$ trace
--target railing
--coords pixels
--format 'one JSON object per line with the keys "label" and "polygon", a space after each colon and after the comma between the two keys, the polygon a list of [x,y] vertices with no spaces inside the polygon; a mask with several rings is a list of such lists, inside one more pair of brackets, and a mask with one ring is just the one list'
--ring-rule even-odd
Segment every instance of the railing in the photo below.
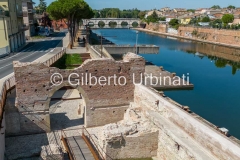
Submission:
{"label": "railing", "polygon": [[[6,100],[8,90],[9,90],[14,87],[16,83],[15,82],[15,77],[14,75],[4,81],[2,87],[2,88],[0,92],[0,131],[2,127],[1,125],[2,125],[3,116],[4,112],[4,108]],[[62,51],[61,51],[54,56],[49,59],[43,63],[46,64],[47,66],[51,66],[54,63],[66,53],[66,49],[63,48]]]}
{"label": "railing", "polygon": [[9,11],[0,11],[0,16],[5,16],[9,17],[10,16]]}
{"label": "railing", "polygon": [[48,66],[49,67],[62,57],[66,52],[66,49],[64,48],[62,48],[62,51],[61,51],[51,58],[44,62],[44,64]]}
{"label": "railing", "polygon": [[23,17],[23,11],[17,11],[17,16],[19,17]]}
{"label": "railing", "polygon": [[15,86],[15,77],[13,76],[11,77],[4,81],[4,82],[2,86],[2,90],[0,92],[0,131],[2,127],[2,125],[1,127],[3,118],[4,111],[5,101],[6,103],[7,91],[9,90]]}
{"label": "railing", "polygon": [[67,137],[64,131],[65,130],[60,131],[62,132],[61,140],[62,140],[64,146],[67,151],[68,155],[70,159],[71,160],[77,160],[74,154],[73,155],[73,151],[70,145],[66,139]]}
{"label": "railing", "polygon": [[24,31],[29,29],[29,26],[27,25],[20,25],[19,27],[19,31]]}
{"label": "railing", "polygon": [[108,155],[107,155],[103,149],[104,148],[101,148],[99,144],[96,144],[90,133],[89,133],[85,127],[83,127],[82,130],[82,137],[88,146],[95,159],[96,160],[106,160],[105,156],[106,157],[108,157],[106,158],[112,160],[112,158]]}

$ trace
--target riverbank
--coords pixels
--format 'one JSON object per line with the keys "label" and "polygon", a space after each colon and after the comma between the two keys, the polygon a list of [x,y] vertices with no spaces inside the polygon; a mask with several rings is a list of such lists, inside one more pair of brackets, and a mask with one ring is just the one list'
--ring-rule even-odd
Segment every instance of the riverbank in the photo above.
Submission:
{"label": "riverbank", "polygon": [[205,40],[201,40],[196,38],[191,38],[177,35],[168,33],[164,33],[150,30],[141,28],[134,28],[134,30],[137,30],[143,32],[152,33],[157,35],[161,35],[173,37],[183,39],[194,41],[204,43],[212,44],[221,46],[233,48],[238,49],[240,49],[240,46],[239,45],[235,45],[224,43],[214,42]]}

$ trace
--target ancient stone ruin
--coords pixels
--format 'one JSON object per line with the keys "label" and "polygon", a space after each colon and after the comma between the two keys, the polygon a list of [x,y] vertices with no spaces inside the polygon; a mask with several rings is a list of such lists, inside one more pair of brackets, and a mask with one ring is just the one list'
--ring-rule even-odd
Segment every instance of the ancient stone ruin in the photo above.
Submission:
{"label": "ancient stone ruin", "polygon": [[[49,105],[52,96],[56,91],[65,86],[69,86],[78,90],[82,96],[84,101],[79,113],[84,113],[84,124],[92,135],[93,133],[95,138],[90,140],[98,145],[100,153],[107,159],[142,158],[156,157],[158,159],[195,160],[222,159],[220,160],[234,159],[240,159],[240,149],[239,144],[222,134],[195,114],[190,112],[183,106],[175,102],[160,92],[140,84],[134,85],[134,77],[136,83],[141,81],[140,74],[144,73],[145,67],[145,62],[143,58],[132,53],[128,53],[124,57],[122,61],[115,61],[111,59],[94,59],[85,61],[81,66],[73,70],[62,70],[47,66],[41,63],[26,63],[14,62],[14,68],[16,79],[16,104],[19,114],[15,119],[19,119],[14,125],[16,132],[23,134],[45,133],[51,131]],[[98,77],[103,76],[107,77],[115,75],[119,77],[123,76],[127,78],[124,86],[114,84],[113,79],[109,85],[91,85],[89,76],[79,80],[87,85],[79,85],[73,86],[68,83],[70,73],[75,73],[79,75],[89,73]],[[62,156],[60,149],[56,146],[49,145],[42,148],[42,152],[41,156],[45,158],[53,156]],[[51,84],[50,79],[54,73],[58,73],[62,75],[63,81],[61,85],[55,86]],[[54,154],[47,154],[49,148],[53,148]],[[75,82],[77,77],[72,77],[70,81]]]}

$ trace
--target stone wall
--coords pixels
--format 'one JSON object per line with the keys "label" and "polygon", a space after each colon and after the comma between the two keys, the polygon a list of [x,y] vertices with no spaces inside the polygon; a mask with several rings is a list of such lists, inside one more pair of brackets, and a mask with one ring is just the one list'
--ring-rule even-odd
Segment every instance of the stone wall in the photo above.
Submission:
{"label": "stone wall", "polygon": [[[14,62],[14,69],[16,80],[16,106],[20,113],[20,130],[24,133],[36,133],[50,131],[49,104],[52,96],[56,91],[65,86],[71,86],[68,82],[68,76],[72,73],[78,73],[81,85],[76,87],[83,96],[86,103],[85,110],[85,126],[90,127],[102,125],[118,121],[123,119],[123,114],[126,107],[120,107],[126,105],[133,101],[134,94],[133,73],[135,73],[135,81],[140,83],[140,74],[145,72],[145,62],[143,58],[132,53],[128,53],[122,61],[117,62],[111,59],[95,59],[85,61],[80,67],[74,70],[62,70],[47,66],[41,63],[26,63]],[[116,77],[125,76],[127,84],[123,86],[119,84],[115,85],[113,77],[109,82],[110,85],[90,85],[90,80],[89,75],[99,77],[103,76],[107,78],[116,75]],[[55,73],[60,73],[63,77],[63,83],[58,86],[53,86],[50,82],[51,76]],[[72,77],[71,81],[75,80],[77,76]],[[113,113],[114,118],[108,114]],[[98,114],[101,110],[102,114]],[[104,121],[100,120],[104,118]]]}
{"label": "stone wall", "polygon": [[100,132],[98,135],[98,142],[103,150],[102,154],[106,160],[115,159],[141,158],[148,158],[157,156],[158,143],[157,139],[158,139],[159,132],[157,128],[143,117],[139,111],[140,108],[132,109],[134,108],[130,108],[125,111],[124,120],[117,123],[111,124],[101,127]]}
{"label": "stone wall", "polygon": [[4,159],[5,147],[5,128],[6,130],[5,125],[5,115],[3,115],[3,119],[2,124],[0,124],[3,128],[1,128],[0,133],[0,159],[3,160]]}
{"label": "stone wall", "polygon": [[0,48],[0,57],[2,57],[8,55],[10,53],[9,46],[5,46],[7,47]]}
{"label": "stone wall", "polygon": [[158,151],[158,158],[161,159],[217,159],[225,160],[230,159],[240,159],[240,146],[233,142],[227,137],[221,134],[213,128],[212,128],[182,109],[176,105],[170,102],[171,101],[167,98],[162,97],[159,93],[144,86],[140,85],[135,86],[134,101],[133,105],[136,107],[141,107],[146,117],[159,128]]}
{"label": "stone wall", "polygon": [[[220,29],[222,30],[210,28],[186,27],[180,26],[178,30],[178,34],[179,36],[183,36],[187,38],[195,38],[199,40],[204,40],[213,42],[229,44],[234,45],[240,45],[240,31],[232,30],[228,30]],[[194,35],[193,33],[194,31]]]}
{"label": "stone wall", "polygon": [[167,25],[165,24],[151,23],[148,25],[147,23],[146,28],[146,29],[159,32],[166,33],[167,33]]}

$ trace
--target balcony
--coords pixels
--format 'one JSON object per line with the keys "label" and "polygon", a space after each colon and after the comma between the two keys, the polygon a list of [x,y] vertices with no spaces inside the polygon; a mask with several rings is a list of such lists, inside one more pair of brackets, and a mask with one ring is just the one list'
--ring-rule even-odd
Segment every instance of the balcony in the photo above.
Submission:
{"label": "balcony", "polygon": [[9,11],[0,11],[0,16],[4,16],[9,17],[10,16]]}
{"label": "balcony", "polygon": [[33,24],[35,22],[33,20],[29,20],[29,24]]}
{"label": "balcony", "polygon": [[25,25],[19,25],[19,31],[25,31],[29,29],[29,26],[24,24]]}
{"label": "balcony", "polygon": [[23,11],[17,11],[17,17],[23,17]]}
{"label": "balcony", "polygon": [[34,9],[28,9],[28,13],[36,13],[36,10]]}

